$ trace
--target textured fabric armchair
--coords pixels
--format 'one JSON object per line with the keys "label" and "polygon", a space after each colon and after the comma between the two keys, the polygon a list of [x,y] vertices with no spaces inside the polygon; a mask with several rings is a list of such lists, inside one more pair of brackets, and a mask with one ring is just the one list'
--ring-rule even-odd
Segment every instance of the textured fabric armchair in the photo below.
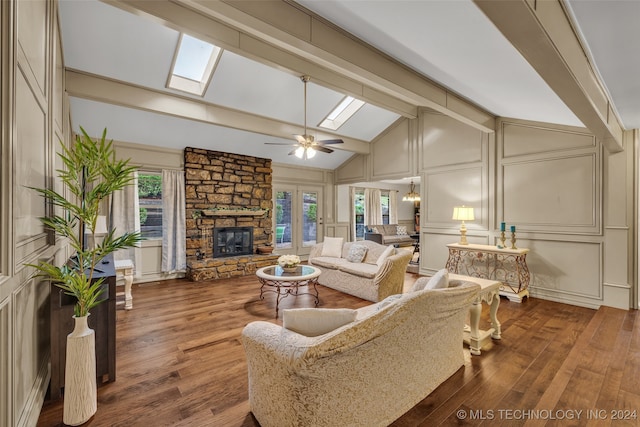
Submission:
{"label": "textured fabric armchair", "polygon": [[387,426],[422,400],[464,364],[463,329],[469,306],[479,290],[479,285],[464,281],[459,287],[434,290],[424,290],[401,295],[394,295],[376,304],[358,309],[356,320],[322,335],[311,337],[305,336],[266,321],[258,321],[248,324],[241,333],[248,363],[249,401],[251,410],[262,427],[310,426]]}

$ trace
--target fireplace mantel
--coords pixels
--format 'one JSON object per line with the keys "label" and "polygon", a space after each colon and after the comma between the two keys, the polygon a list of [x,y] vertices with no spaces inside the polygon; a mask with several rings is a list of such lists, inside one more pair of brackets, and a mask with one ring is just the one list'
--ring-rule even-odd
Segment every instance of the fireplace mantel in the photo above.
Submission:
{"label": "fireplace mantel", "polygon": [[266,214],[268,210],[260,209],[262,210],[236,209],[218,209],[216,210],[211,209],[207,210],[202,210],[202,214],[206,216],[262,216]]}

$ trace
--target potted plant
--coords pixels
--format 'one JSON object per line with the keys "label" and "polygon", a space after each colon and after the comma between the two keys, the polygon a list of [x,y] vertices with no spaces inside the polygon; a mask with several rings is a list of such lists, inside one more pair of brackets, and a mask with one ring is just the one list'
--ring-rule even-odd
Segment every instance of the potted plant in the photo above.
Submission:
{"label": "potted plant", "polygon": [[[40,219],[46,228],[65,239],[76,253],[67,264],[59,266],[43,261],[31,266],[36,268],[39,276],[47,277],[67,294],[75,297],[77,301],[74,307],[75,328],[67,338],[64,405],[63,422],[68,425],[78,425],[87,421],[97,411],[97,394],[95,356],[95,335],[86,322],[91,309],[102,302],[103,278],[94,279],[95,266],[106,256],[120,249],[134,246],[142,239],[139,233],[125,233],[116,237],[113,230],[109,230],[101,243],[96,242],[96,228],[101,204],[109,199],[112,193],[133,183],[135,167],[129,165],[129,160],[116,160],[111,141],[106,141],[106,128],[100,140],[93,140],[81,126],[81,134],[77,135],[73,146],[69,148],[61,143],[62,151],[58,154],[64,165],[64,169],[57,170],[58,177],[65,187],[67,196],[46,188],[32,188],[52,204],[61,209],[61,214]],[[84,237],[85,233],[90,237],[86,243]]]}

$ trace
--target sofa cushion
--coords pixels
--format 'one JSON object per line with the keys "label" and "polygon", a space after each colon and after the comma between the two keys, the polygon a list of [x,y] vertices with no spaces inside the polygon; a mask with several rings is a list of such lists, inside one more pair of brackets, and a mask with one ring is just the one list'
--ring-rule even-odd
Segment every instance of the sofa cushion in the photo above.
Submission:
{"label": "sofa cushion", "polygon": [[397,226],[397,235],[407,235],[407,233],[406,226]]}
{"label": "sofa cushion", "polygon": [[350,246],[348,254],[346,258],[349,262],[357,263],[361,263],[364,259],[366,255],[368,248],[362,245],[355,244]]}
{"label": "sofa cushion", "polygon": [[383,240],[384,244],[392,244],[409,243],[413,245],[414,241],[410,236],[406,235],[386,235],[388,236],[383,236]]}
{"label": "sofa cushion", "polygon": [[309,308],[300,308],[298,309],[286,309],[282,311],[283,315],[283,327],[308,337],[312,337],[322,335],[354,321],[358,313],[356,310],[350,309]]}
{"label": "sofa cushion", "polygon": [[339,258],[342,256],[343,238],[341,237],[325,237],[324,239],[321,256],[328,257],[334,257]]}
{"label": "sofa cushion", "polygon": [[381,233],[387,236],[393,235],[397,235],[397,224],[386,224],[381,226],[382,228]]}
{"label": "sofa cushion", "polygon": [[350,262],[343,258],[330,257],[326,257],[320,256],[321,257],[316,257],[312,259],[312,264],[329,269],[339,269],[340,266]]}
{"label": "sofa cushion", "polygon": [[379,268],[377,265],[373,265],[364,263],[352,263],[346,262],[338,266],[338,270],[347,273],[353,274],[353,275],[370,279],[374,278],[377,275]]}
{"label": "sofa cushion", "polygon": [[368,249],[363,262],[368,264],[377,265],[378,259],[383,252],[387,250],[387,246],[378,244],[374,244],[372,245],[367,245]]}
{"label": "sofa cushion", "polygon": [[381,266],[389,256],[396,252],[394,246],[390,245],[382,252],[382,253],[378,258],[376,262],[377,266]]}

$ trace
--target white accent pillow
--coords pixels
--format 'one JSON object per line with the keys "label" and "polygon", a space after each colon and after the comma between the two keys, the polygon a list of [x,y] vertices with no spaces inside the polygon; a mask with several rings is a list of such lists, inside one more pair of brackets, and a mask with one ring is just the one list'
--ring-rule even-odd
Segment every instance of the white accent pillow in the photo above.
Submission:
{"label": "white accent pillow", "polygon": [[332,257],[341,258],[342,254],[343,242],[343,237],[325,237],[324,239],[321,256],[326,257]]}
{"label": "white accent pillow", "polygon": [[283,327],[308,337],[313,337],[327,333],[352,322],[356,319],[357,311],[352,309],[309,308],[301,308],[297,309],[287,309],[283,310]]}
{"label": "white accent pillow", "polygon": [[363,245],[353,244],[350,248],[348,254],[346,258],[349,262],[356,263],[362,263],[366,255],[368,248]]}
{"label": "white accent pillow", "polygon": [[397,235],[407,235],[407,233],[406,226],[397,226]]}
{"label": "white accent pillow", "polygon": [[428,281],[424,287],[424,289],[442,289],[448,287],[448,269],[441,269]]}
{"label": "white accent pillow", "polygon": [[393,245],[389,245],[382,253],[377,260],[376,263],[379,267],[383,264],[387,257],[388,257],[394,253],[395,249]]}

